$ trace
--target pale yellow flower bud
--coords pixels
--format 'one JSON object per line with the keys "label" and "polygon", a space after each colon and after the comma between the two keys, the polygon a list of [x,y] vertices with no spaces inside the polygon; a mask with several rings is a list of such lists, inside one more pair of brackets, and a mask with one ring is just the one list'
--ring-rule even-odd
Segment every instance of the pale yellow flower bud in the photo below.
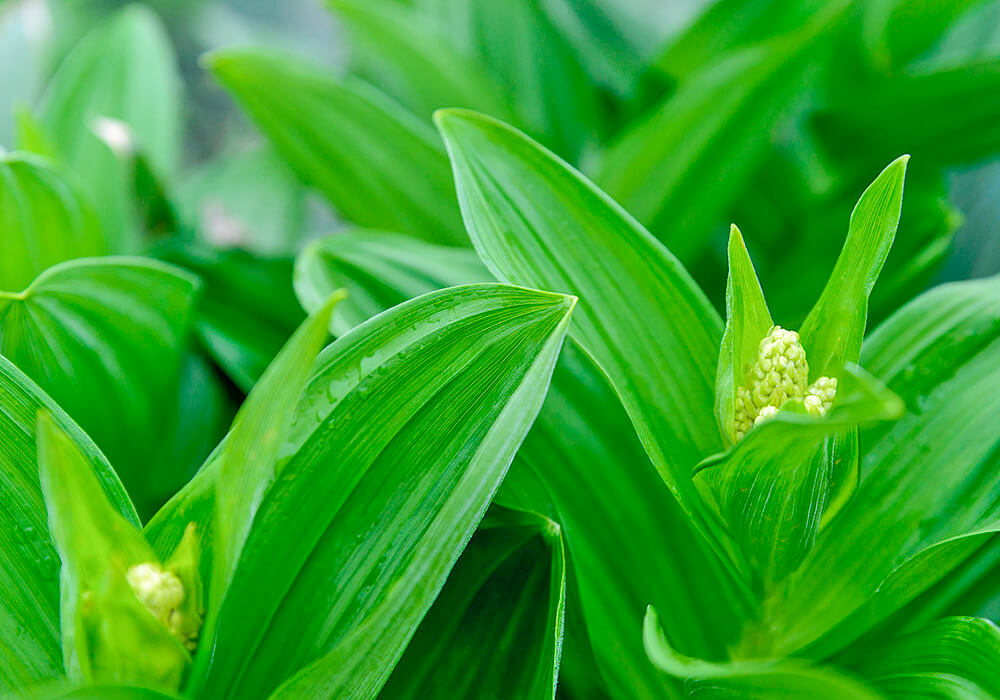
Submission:
{"label": "pale yellow flower bud", "polygon": [[190,650],[194,649],[198,630],[192,630],[180,608],[185,598],[185,591],[182,583],[177,576],[156,563],[142,563],[129,568],[125,577],[136,596],[146,609]]}

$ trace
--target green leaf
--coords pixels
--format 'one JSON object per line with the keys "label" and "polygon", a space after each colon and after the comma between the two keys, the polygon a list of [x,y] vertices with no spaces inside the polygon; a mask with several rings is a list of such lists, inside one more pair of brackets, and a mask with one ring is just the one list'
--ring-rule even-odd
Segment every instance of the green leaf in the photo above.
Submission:
{"label": "green leaf", "polygon": [[709,417],[713,412],[715,363],[722,332],[720,318],[679,262],[629,215],[575,170],[509,126],[475,113],[445,110],[436,114],[453,162],[461,207],[473,241],[487,268],[504,281],[574,294],[581,300],[570,332],[611,380],[658,472],[703,533],[712,533],[703,506],[691,479],[691,468],[706,455],[720,451],[720,433]]}
{"label": "green leaf", "polygon": [[566,578],[564,544],[558,524],[540,515],[494,507],[487,515],[456,564],[445,585],[425,617],[381,693],[379,698],[449,698],[457,696],[498,697],[553,700],[556,686],[565,609]]}
{"label": "green leaf", "polygon": [[736,440],[734,407],[737,388],[746,384],[746,374],[757,360],[760,341],[769,333],[774,324],[769,311],[757,275],[745,246],[740,230],[732,224],[728,246],[729,272],[726,289],[726,325],[723,335],[716,378],[716,393],[715,414],[728,445]]}
{"label": "green leaf", "polygon": [[777,697],[801,699],[840,700],[847,698],[858,700],[877,700],[882,696],[853,679],[830,668],[814,667],[797,660],[761,660],[714,663],[684,656],[673,649],[664,634],[656,611],[650,607],[647,612],[643,629],[643,639],[651,662],[664,673],[687,679],[688,696],[696,698],[762,698]]}
{"label": "green leaf", "polygon": [[[739,610],[739,602],[726,598],[727,588],[715,582],[725,575],[705,544],[697,536],[649,462],[615,393],[594,363],[573,343],[564,347],[542,410],[504,483],[501,495],[512,507],[531,508],[561,523],[576,573],[570,580],[570,593],[580,590],[570,614],[585,617],[592,640],[579,642],[577,646],[593,646],[600,670],[618,698],[671,692],[645,660],[637,633],[643,607],[651,601],[677,603],[677,611],[667,620],[671,634],[686,649],[711,657],[724,655],[734,609]],[[393,234],[359,231],[331,237],[302,253],[296,269],[309,272],[301,275],[296,286],[307,309],[327,291],[344,285],[350,294],[338,308],[347,307],[359,321],[419,293],[488,275],[471,252],[430,246]],[[322,250],[349,249],[359,247],[349,265],[315,254]],[[587,671],[598,672],[591,660]],[[578,640],[567,640],[567,651]]]}
{"label": "green leaf", "polygon": [[138,247],[129,198],[127,173],[110,148],[94,133],[101,130],[101,119],[115,119],[126,125],[135,148],[146,154],[155,170],[163,177],[170,177],[179,164],[181,112],[180,107],[180,80],[173,51],[165,31],[152,11],[142,5],[129,5],[89,32],[61,63],[48,87],[43,100],[39,120],[56,147],[61,158],[81,179],[98,210],[108,247],[114,252],[134,252]]}
{"label": "green leaf", "polygon": [[0,155],[0,239],[4,252],[0,262],[0,289],[12,291],[23,289],[41,272],[54,264],[74,258],[103,255],[106,249],[94,212],[68,176],[48,160],[29,154]]}
{"label": "green leaf", "polygon": [[181,218],[198,231],[202,240],[221,248],[244,248],[262,256],[288,256],[297,252],[303,236],[306,199],[304,186],[272,146],[222,154],[187,174],[176,189],[176,196]]}
{"label": "green leaf", "polygon": [[1000,698],[1000,681],[994,671],[1000,664],[1000,629],[988,620],[964,617],[956,617],[939,620],[917,631],[898,637],[887,644],[864,648],[852,654],[853,662],[849,662],[853,670],[872,680],[874,685],[883,689],[891,697],[913,697],[919,687],[923,686],[928,677],[962,679],[965,692],[973,693],[973,697]]}
{"label": "green leaf", "polygon": [[18,691],[40,681],[56,677],[63,673],[59,626],[59,557],[48,534],[47,514],[40,487],[36,454],[36,422],[38,411],[46,411],[83,453],[104,492],[116,511],[132,524],[138,524],[138,517],[119,480],[99,450],[65,413],[31,380],[5,358],[0,357],[0,470],[5,477],[0,485],[0,548],[5,554],[0,560],[0,590],[5,591],[0,603],[0,689]]}
{"label": "green leaf", "polygon": [[[264,496],[278,475],[277,460],[295,410],[313,364],[328,337],[328,329],[333,306],[345,295],[341,292],[330,295],[326,302],[300,326],[259,380],[236,415],[232,428],[220,452],[215,501],[215,541],[210,610],[216,611],[232,579],[256,515]],[[214,632],[211,617],[206,625],[206,638]]]}
{"label": "green leaf", "polygon": [[439,288],[493,279],[472,250],[434,245],[404,235],[358,229],[340,233],[317,240],[309,244],[296,259],[294,279],[295,291],[304,308],[313,312],[334,289],[343,288],[349,292],[346,300],[335,309],[331,329],[338,337],[366,320],[399,303]]}
{"label": "green leaf", "polygon": [[281,679],[302,668],[316,694],[342,693],[360,698],[375,697],[485,511],[542,402],[573,306],[572,298],[498,285],[471,285],[428,294],[378,316],[339,339],[322,354],[302,400],[282,457],[283,465],[260,506],[218,616],[217,634],[200,647],[191,687],[213,697],[264,697]]}
{"label": "green leaf", "polygon": [[347,29],[353,49],[352,66],[361,76],[369,80],[421,117],[429,119],[435,110],[442,107],[465,107],[481,110],[499,117],[509,117],[509,110],[499,87],[480,62],[461,53],[452,43],[448,26],[438,22],[427,13],[386,0],[327,0]]}
{"label": "green leaf", "polygon": [[60,612],[64,661],[69,678],[94,682],[149,683],[171,689],[177,688],[191,658],[177,639],[143,605],[126,579],[127,571],[135,565],[153,563],[157,559],[136,525],[122,516],[107,497],[86,456],[49,415],[40,412],[37,425],[39,476],[48,512],[49,529],[62,561]]}
{"label": "green leaf", "polygon": [[859,362],[867,318],[868,299],[891,247],[898,225],[902,202],[904,180],[908,156],[902,156],[889,165],[864,192],[852,212],[846,241],[823,292],[804,322],[800,334],[810,362],[810,380],[820,376],[836,376],[841,365]]}
{"label": "green leaf", "polygon": [[[547,11],[548,0],[522,0],[518,2],[496,2],[489,0],[444,0],[437,10],[445,26],[449,27],[455,42],[465,51],[479,58],[503,88],[519,117],[518,123],[548,146],[568,159],[576,160],[583,148],[596,138],[599,106],[597,92],[574,52]],[[486,112],[495,117],[504,118],[504,113]],[[462,107],[456,104],[439,107]]]}
{"label": "green leaf", "polygon": [[888,71],[902,67],[922,54],[938,40],[949,26],[971,7],[979,4],[982,0],[875,0],[864,5],[861,14],[861,36],[870,60],[878,68]]}
{"label": "green leaf", "polygon": [[63,688],[63,684],[53,684],[53,688],[48,688],[26,696],[32,700],[180,700],[177,696],[148,688],[125,685],[94,685],[80,686],[67,689]]}
{"label": "green leaf", "polygon": [[594,180],[683,260],[692,259],[706,244],[714,226],[719,226],[762,160],[773,149],[771,134],[775,124],[788,112],[795,96],[800,93],[805,72],[811,62],[807,55],[820,53],[825,35],[822,30],[837,17],[842,1],[817,9],[816,16],[794,33],[736,52],[724,54],[689,78],[647,116],[632,124],[606,151]]}
{"label": "green leaf", "polygon": [[[409,233],[430,241],[449,244],[465,244],[467,239],[460,222],[444,150],[431,128],[374,89],[359,83],[342,84],[318,69],[286,57],[249,50],[228,50],[211,54],[204,60],[217,79],[227,88],[291,166],[308,183],[318,188],[342,215],[356,224]],[[281,84],[280,94],[270,88]]]}
{"label": "green leaf", "polygon": [[[774,601],[760,627],[767,629],[765,645],[772,653],[787,654],[814,642],[827,651],[839,649],[868,630],[875,623],[923,591],[981,545],[981,540],[929,560],[922,557],[947,541],[971,533],[993,529],[1000,443],[992,418],[1000,411],[1000,396],[992,389],[1000,378],[1000,342],[994,339],[926,394],[888,433],[869,447],[861,465],[865,477],[854,496],[820,533],[815,547]],[[898,579],[890,594],[889,577]]]}
{"label": "green leaf", "polygon": [[30,286],[20,293],[0,292],[0,351],[30,376],[78,421],[112,460],[142,513],[148,511],[162,495],[149,491],[154,482],[162,483],[163,476],[148,473],[149,460],[162,439],[162,424],[176,395],[176,384],[190,316],[198,285],[195,279],[177,268],[143,258],[100,258],[64,262],[43,272]]}
{"label": "green leaf", "polygon": [[764,590],[768,591],[796,567],[813,545],[828,501],[832,475],[826,451],[832,448],[832,438],[846,429],[855,429],[861,424],[897,418],[903,411],[902,402],[877,381],[858,368],[848,365],[844,369],[833,406],[826,417],[818,418],[807,415],[800,402],[791,402],[774,417],[755,427],[728,452],[708,459],[697,467],[696,480],[708,500],[715,500],[732,537],[741,544]]}
{"label": "green leaf", "polygon": [[198,243],[174,240],[167,242],[154,251],[162,259],[190,270],[199,276],[203,284],[195,321],[198,336],[208,352],[242,391],[248,392],[304,317],[291,284],[292,260],[284,258],[267,258],[253,255],[240,250],[219,250]]}

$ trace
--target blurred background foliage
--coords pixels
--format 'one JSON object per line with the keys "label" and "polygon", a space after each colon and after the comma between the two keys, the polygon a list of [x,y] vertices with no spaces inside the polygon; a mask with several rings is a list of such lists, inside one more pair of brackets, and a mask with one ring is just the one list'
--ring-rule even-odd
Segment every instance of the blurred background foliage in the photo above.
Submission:
{"label": "blurred background foliage", "polygon": [[[151,255],[192,271],[202,283],[189,343],[179,363],[179,395],[157,396],[161,443],[118,452],[96,421],[75,413],[126,479],[146,513],[193,474],[242,398],[304,315],[292,287],[293,258],[313,239],[359,226],[409,235],[437,244],[467,247],[443,147],[429,120],[435,108],[460,105],[511,121],[586,173],[676,253],[719,307],[723,304],[728,224],[738,222],[755,257],[777,323],[796,328],[832,268],[855,197],[885,163],[902,153],[912,154],[900,232],[872,301],[870,327],[926,287],[941,281],[990,275],[1000,271],[996,224],[1000,217],[1000,0],[685,0],[410,0],[166,1],[132,4],[103,0],[7,0],[0,3],[0,146],[60,183],[56,208],[81,228],[48,264],[95,253]],[[215,48],[265,46],[273,58],[208,55]],[[172,465],[164,476],[130,483],[129,475],[152,465]],[[27,280],[2,279],[3,290],[18,293]]]}

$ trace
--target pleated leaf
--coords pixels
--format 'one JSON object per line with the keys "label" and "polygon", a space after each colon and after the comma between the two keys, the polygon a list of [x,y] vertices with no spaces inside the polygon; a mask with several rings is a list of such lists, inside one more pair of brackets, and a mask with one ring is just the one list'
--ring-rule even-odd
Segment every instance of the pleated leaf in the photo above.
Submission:
{"label": "pleated leaf", "polygon": [[0,470],[5,475],[0,490],[0,546],[5,554],[0,560],[0,590],[5,591],[0,601],[0,689],[14,691],[63,674],[59,619],[59,580],[60,560],[49,536],[47,513],[40,486],[36,455],[36,420],[39,411],[46,411],[81,451],[115,510],[130,523],[138,525],[138,517],[118,478],[96,446],[40,388],[5,358],[0,358]]}
{"label": "pleated leaf", "polygon": [[176,395],[176,384],[198,280],[177,268],[143,258],[104,258],[67,261],[45,271],[24,291],[17,293],[0,292],[0,351],[47,391],[93,438],[112,461],[141,511],[148,512],[160,495],[151,492],[148,486],[163,477],[147,473],[150,456],[163,441],[162,424]]}
{"label": "pleated leaf", "polygon": [[[283,56],[248,50],[228,50],[210,54],[205,60],[210,69],[293,168],[307,183],[317,187],[343,216],[356,224],[404,232],[438,243],[464,244],[467,240],[460,221],[444,149],[430,127],[378,91],[359,82],[343,84],[314,67]],[[271,88],[281,84],[280,93]]]}
{"label": "pleated leaf", "polygon": [[336,341],[320,356],[281,454],[281,469],[261,503],[219,611],[215,636],[200,647],[190,686],[199,693],[215,697],[265,697],[279,681],[304,668],[313,694],[375,697],[480,520],[541,405],[574,303],[568,297],[496,285],[471,285],[428,294],[374,318]]}
{"label": "pleated leaf", "polygon": [[0,290],[17,291],[28,286],[35,277],[50,266],[69,259],[102,255],[107,250],[93,209],[80,193],[75,183],[51,161],[29,154],[15,154],[0,156],[0,240],[4,253],[0,261]]}

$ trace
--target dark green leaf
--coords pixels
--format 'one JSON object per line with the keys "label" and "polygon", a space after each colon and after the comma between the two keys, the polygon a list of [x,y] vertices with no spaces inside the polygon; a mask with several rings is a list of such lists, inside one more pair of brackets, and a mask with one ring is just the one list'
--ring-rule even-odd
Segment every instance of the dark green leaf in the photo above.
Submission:
{"label": "dark green leaf", "polygon": [[552,700],[555,693],[565,609],[566,582],[564,544],[558,524],[540,515],[494,507],[487,515],[457,563],[442,590],[408,646],[379,698],[411,698],[418,699],[467,697],[523,698],[527,700]]}

